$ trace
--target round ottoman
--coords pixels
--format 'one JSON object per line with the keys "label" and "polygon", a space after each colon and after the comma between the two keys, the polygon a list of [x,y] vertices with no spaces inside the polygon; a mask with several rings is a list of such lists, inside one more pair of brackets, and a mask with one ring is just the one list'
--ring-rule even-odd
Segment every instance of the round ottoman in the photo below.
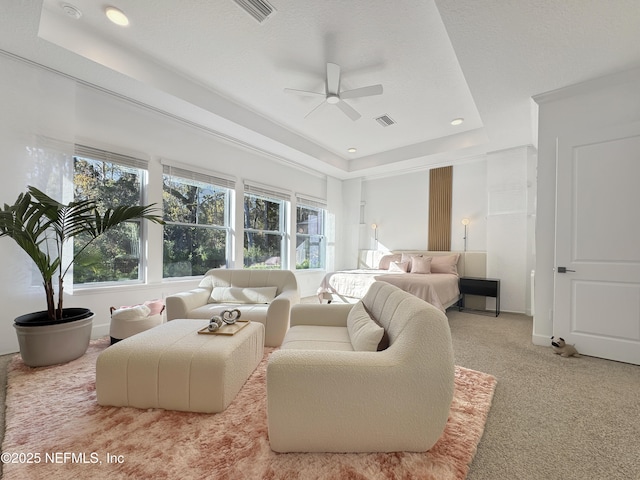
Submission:
{"label": "round ottoman", "polygon": [[164,310],[164,304],[160,301],[148,301],[143,304],[130,307],[111,308],[110,336],[112,345],[121,340],[159,325],[164,321],[162,313]]}

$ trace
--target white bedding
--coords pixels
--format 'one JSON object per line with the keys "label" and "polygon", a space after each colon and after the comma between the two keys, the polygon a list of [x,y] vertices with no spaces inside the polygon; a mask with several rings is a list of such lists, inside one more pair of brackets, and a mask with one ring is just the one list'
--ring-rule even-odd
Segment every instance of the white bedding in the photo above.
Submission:
{"label": "white bedding", "polygon": [[430,274],[395,273],[384,270],[360,269],[358,270],[350,270],[328,273],[324,278],[318,291],[320,299],[332,300],[334,294],[344,301],[351,302],[363,297],[371,284],[375,281],[384,281],[392,284],[432,304],[443,311],[459,298],[458,275],[441,273]]}

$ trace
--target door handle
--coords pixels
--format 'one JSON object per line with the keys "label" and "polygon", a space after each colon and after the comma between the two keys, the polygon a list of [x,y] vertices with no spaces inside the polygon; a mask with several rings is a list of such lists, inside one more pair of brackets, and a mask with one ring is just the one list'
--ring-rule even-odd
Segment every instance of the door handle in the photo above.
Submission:
{"label": "door handle", "polygon": [[565,267],[557,267],[557,272],[560,273],[575,272],[575,270],[568,269]]}

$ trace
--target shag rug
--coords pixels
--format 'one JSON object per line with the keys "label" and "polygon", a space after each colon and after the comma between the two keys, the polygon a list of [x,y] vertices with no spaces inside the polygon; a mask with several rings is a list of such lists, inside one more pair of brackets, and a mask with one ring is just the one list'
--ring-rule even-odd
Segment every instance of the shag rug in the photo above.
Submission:
{"label": "shag rug", "polygon": [[108,339],[93,340],[86,355],[65,365],[36,368],[25,367],[18,354],[9,364],[6,409],[6,432],[2,447],[3,473],[6,480],[43,479],[51,480],[84,479],[301,479],[423,479],[444,480],[465,478],[483,432],[496,383],[494,376],[456,366],[455,392],[450,415],[444,434],[430,451],[423,453],[384,453],[362,454],[274,453],[269,446],[266,413],[266,363],[272,349],[265,349],[265,357],[227,410],[218,414],[207,414],[99,406],[96,402],[95,381],[95,364],[98,354],[108,346]]}

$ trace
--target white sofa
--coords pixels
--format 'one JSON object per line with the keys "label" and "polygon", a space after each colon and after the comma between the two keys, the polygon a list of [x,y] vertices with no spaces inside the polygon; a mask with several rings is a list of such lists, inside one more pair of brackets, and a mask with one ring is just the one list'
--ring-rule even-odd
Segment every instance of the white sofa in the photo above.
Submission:
{"label": "white sofa", "polygon": [[226,309],[236,309],[241,310],[241,319],[260,322],[265,326],[265,346],[274,347],[280,346],[289,326],[290,311],[292,305],[299,303],[300,296],[295,275],[291,271],[285,270],[213,269],[207,272],[196,289],[169,296],[165,298],[167,321],[182,319],[209,319]]}
{"label": "white sofa", "polygon": [[[291,327],[286,335],[281,348],[270,356],[267,369],[268,428],[271,448],[277,452],[361,452],[428,451],[441,435],[447,422],[454,389],[454,362],[450,332],[446,316],[435,307],[387,283],[375,282],[360,303],[353,304],[299,304],[291,311]],[[389,347],[377,352],[380,334],[376,322],[388,336]],[[354,350],[364,348],[372,351]]]}

